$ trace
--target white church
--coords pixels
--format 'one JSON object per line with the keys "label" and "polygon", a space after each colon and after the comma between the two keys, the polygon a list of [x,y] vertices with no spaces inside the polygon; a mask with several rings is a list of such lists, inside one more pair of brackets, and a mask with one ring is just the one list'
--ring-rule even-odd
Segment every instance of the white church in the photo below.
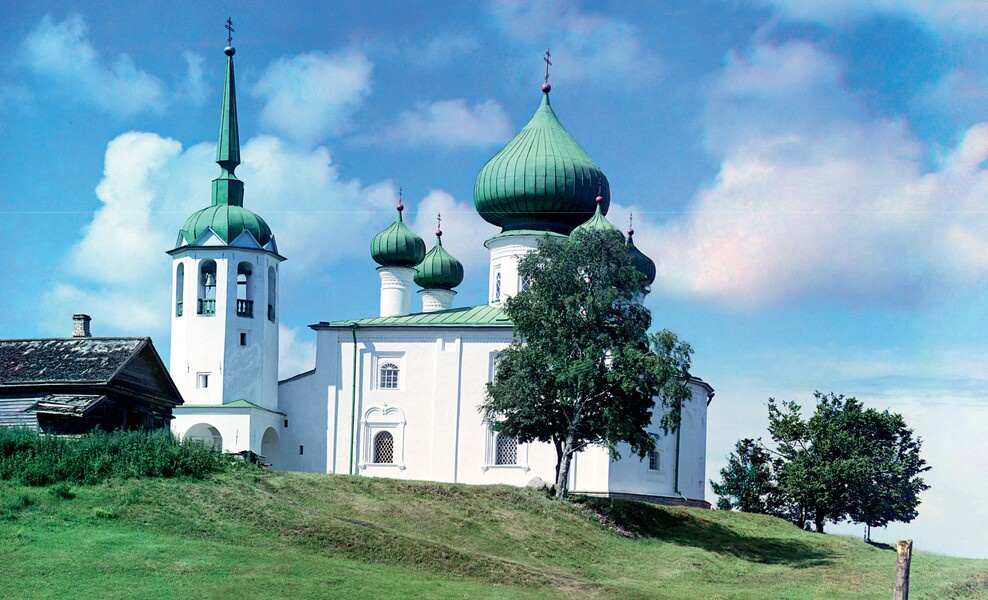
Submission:
{"label": "white church", "polygon": [[[577,227],[615,229],[605,217],[611,199],[607,178],[561,124],[550,105],[550,85],[544,84],[541,104],[529,123],[478,172],[473,198],[479,215],[500,229],[484,242],[490,253],[488,303],[478,306],[454,307],[455,289],[463,280],[463,266],[442,246],[440,230],[431,249],[403,223],[400,200],[395,219],[370,244],[381,282],[379,314],[364,319],[320,322],[311,326],[317,333],[315,369],[278,381],[279,265],[283,261],[274,234],[262,218],[244,207],[244,184],[234,174],[240,155],[232,47],[228,47],[217,160],[222,172],[212,183],[212,204],[188,217],[172,250],[173,302],[171,320],[170,372],[186,403],[174,410],[173,431],[181,437],[205,440],[230,453],[249,450],[265,456],[275,469],[476,484],[524,485],[535,477],[553,482],[557,455],[550,443],[522,443],[491,431],[478,411],[494,369],[495,356],[513,340],[513,328],[502,307],[505,299],[519,292],[518,262],[545,236],[567,236]],[[571,466],[570,490],[576,493],[705,506],[706,413],[714,389],[695,377],[689,383],[693,398],[683,405],[681,428],[664,436],[658,424],[661,406],[650,429],[657,438],[656,451],[643,460],[624,449],[616,462],[604,447],[590,447],[577,454]],[[638,268],[653,282],[656,265],[634,246],[630,229],[626,244]]]}

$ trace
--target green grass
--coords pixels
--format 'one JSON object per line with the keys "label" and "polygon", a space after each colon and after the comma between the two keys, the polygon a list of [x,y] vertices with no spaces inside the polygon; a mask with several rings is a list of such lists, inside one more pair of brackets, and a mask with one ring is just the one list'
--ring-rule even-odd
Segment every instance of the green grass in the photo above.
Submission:
{"label": "green grass", "polygon": [[[558,502],[531,490],[502,487],[478,487],[311,474],[272,473],[241,464],[202,479],[119,479],[57,491],[0,481],[0,597],[215,598],[541,597],[664,598],[890,598],[894,576],[895,552],[868,546],[852,538],[806,533],[783,521],[761,516],[603,500]],[[988,598],[988,562],[916,552],[913,562],[911,598]]]}

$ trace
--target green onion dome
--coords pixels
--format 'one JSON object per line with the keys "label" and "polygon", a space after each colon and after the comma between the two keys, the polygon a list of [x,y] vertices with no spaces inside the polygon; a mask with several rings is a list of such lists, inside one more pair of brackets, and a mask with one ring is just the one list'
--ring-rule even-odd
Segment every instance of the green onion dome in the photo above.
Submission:
{"label": "green onion dome", "polygon": [[594,214],[594,201],[598,188],[602,189],[603,201],[601,209],[605,215],[610,203],[609,185],[605,176],[584,150],[563,127],[550,105],[547,85],[541,105],[527,125],[482,168],[476,179],[474,191],[475,208],[485,220],[502,228],[503,232],[514,230],[537,230],[567,234]]}
{"label": "green onion dome", "polygon": [[403,205],[399,202],[397,207],[398,215],[394,222],[386,229],[375,236],[371,243],[371,255],[375,262],[383,266],[399,267],[414,267],[422,261],[425,255],[425,242],[404,224],[402,218]]}
{"label": "green onion dome", "polygon": [[626,249],[635,268],[646,277],[646,286],[650,286],[655,280],[657,271],[655,263],[635,246],[633,240],[634,229],[629,228],[627,238]]}
{"label": "green onion dome", "polygon": [[204,208],[192,214],[186,221],[181,230],[181,234],[188,245],[192,243],[209,228],[227,244],[231,244],[235,239],[245,231],[249,231],[260,246],[264,247],[272,240],[273,236],[271,229],[262,218],[244,207],[230,204],[219,204]]}
{"label": "green onion dome", "polygon": [[442,230],[437,230],[436,245],[428,253],[419,265],[414,279],[415,283],[424,289],[442,289],[451,290],[462,282],[464,275],[464,270],[462,264],[445,250],[441,241]]}
{"label": "green onion dome", "polygon": [[618,228],[611,223],[603,214],[601,209],[604,199],[601,195],[596,196],[596,208],[591,218],[578,226],[573,230],[573,234],[580,232],[590,232],[588,231],[598,232],[610,235],[615,235],[623,241],[624,237]]}

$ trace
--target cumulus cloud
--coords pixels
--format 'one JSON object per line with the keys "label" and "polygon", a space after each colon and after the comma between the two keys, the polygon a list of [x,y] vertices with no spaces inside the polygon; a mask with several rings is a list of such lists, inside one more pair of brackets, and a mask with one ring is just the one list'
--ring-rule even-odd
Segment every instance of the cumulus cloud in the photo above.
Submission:
{"label": "cumulus cloud", "polygon": [[575,82],[590,79],[599,82],[620,82],[624,84],[652,84],[661,79],[667,69],[665,61],[644,46],[641,31],[631,23],[600,14],[583,11],[574,3],[564,0],[545,0],[534,2],[522,0],[506,0],[493,3],[491,7],[495,24],[509,36],[534,48],[548,45],[551,49],[554,64],[551,72],[552,82]]}
{"label": "cumulus cloud", "polygon": [[284,379],[315,368],[315,341],[311,339],[304,339],[298,329],[292,328],[280,323],[279,328],[279,379]]}
{"label": "cumulus cloud", "polygon": [[[92,315],[105,334],[150,334],[161,337],[168,331],[169,258],[164,252],[173,246],[185,217],[210,203],[209,181],[219,173],[213,161],[214,143],[202,143],[183,149],[179,142],[146,132],[127,132],[110,141],[106,150],[104,175],[95,192],[103,204],[72,249],[66,262],[67,280],[44,296],[43,313],[60,316],[44,323],[51,332],[64,331],[64,315],[82,311]],[[393,206],[396,194],[391,181],[365,185],[356,180],[342,180],[326,147],[304,148],[273,136],[261,136],[248,141],[241,150],[244,162],[237,172],[246,183],[245,205],[264,217],[275,233],[281,251],[293,258],[282,269],[307,272],[366,251],[366,242],[380,224],[380,214]],[[331,231],[333,243],[320,243]]]}
{"label": "cumulus cloud", "polygon": [[368,137],[378,143],[384,138],[390,147],[409,147],[436,146],[448,150],[463,147],[488,147],[510,139],[513,132],[509,119],[498,102],[490,100],[470,106],[465,99],[446,99],[428,103],[420,103],[411,111],[405,111],[400,114],[396,123],[381,136]]}
{"label": "cumulus cloud", "polygon": [[445,249],[464,265],[466,279],[487,280],[489,265],[489,252],[480,241],[497,231],[493,226],[485,222],[474,209],[472,201],[459,201],[452,195],[441,188],[429,192],[421,201],[417,202],[415,214],[409,225],[417,233],[427,242],[427,248],[431,248],[435,241],[436,219],[438,214],[442,213],[443,244]]}
{"label": "cumulus cloud", "polygon": [[373,65],[365,55],[355,50],[333,54],[314,52],[279,59],[270,65],[253,88],[253,93],[264,100],[261,116],[262,124],[291,139],[313,144],[345,130],[353,113],[359,108],[370,91]]}
{"label": "cumulus cloud", "polygon": [[823,3],[816,0],[754,0],[759,4],[773,7],[789,18],[819,22],[831,25],[838,25],[883,14],[912,19],[933,29],[942,32],[974,36],[985,36],[983,25],[988,17],[988,5],[982,2],[967,0],[832,0]]}
{"label": "cumulus cloud", "polygon": [[81,15],[73,15],[57,23],[46,15],[20,46],[20,60],[33,72],[60,82],[65,94],[76,94],[79,99],[118,115],[129,116],[147,111],[160,113],[167,104],[162,82],[154,76],[138,68],[129,55],[121,54],[112,60],[104,61],[87,37],[87,27]]}
{"label": "cumulus cloud", "polygon": [[988,125],[974,126],[933,172],[924,171],[925,150],[902,121],[871,119],[856,97],[844,87],[838,62],[809,43],[795,42],[779,45],[758,45],[746,54],[735,53],[710,87],[705,138],[709,150],[722,161],[717,179],[698,194],[685,217],[658,226],[652,218],[638,222],[640,245],[655,258],[659,272],[656,285],[679,295],[711,298],[723,304],[746,309],[796,300],[824,299],[850,303],[871,302],[902,305],[985,281],[988,251],[981,234],[987,224],[981,205],[988,190],[988,173],[980,166],[988,156]]}
{"label": "cumulus cloud", "polygon": [[461,31],[452,33],[444,33],[432,36],[423,44],[402,47],[401,52],[407,62],[420,67],[440,67],[459,60],[477,50],[479,46],[479,42],[475,34]]}

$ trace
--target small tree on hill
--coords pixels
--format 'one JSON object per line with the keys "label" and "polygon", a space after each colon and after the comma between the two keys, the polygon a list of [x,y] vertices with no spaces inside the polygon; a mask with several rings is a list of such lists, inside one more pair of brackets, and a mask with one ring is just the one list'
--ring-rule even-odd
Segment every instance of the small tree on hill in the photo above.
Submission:
{"label": "small tree on hill", "polygon": [[719,497],[717,504],[719,509],[766,514],[776,514],[776,508],[780,503],[780,492],[777,485],[776,472],[782,465],[782,459],[773,456],[762,446],[761,441],[748,438],[737,441],[735,451],[728,456],[728,465],[720,471],[721,483],[711,481],[712,489]]}
{"label": "small tree on hill", "polygon": [[521,442],[540,441],[552,443],[557,452],[556,491],[558,497],[566,495],[570,463],[574,453],[591,444],[604,444],[616,455],[615,446],[624,441],[633,452],[644,458],[655,446],[646,428],[652,422],[655,397],[659,397],[665,410],[660,421],[665,432],[678,428],[681,403],[690,397],[687,382],[692,349],[668,330],[649,336],[650,312],[637,300],[642,291],[644,278],[632,265],[619,232],[578,231],[565,240],[547,238],[519,264],[519,275],[531,285],[506,302],[506,312],[513,322],[517,340],[499,354],[495,378],[489,385],[481,411],[492,428]]}

